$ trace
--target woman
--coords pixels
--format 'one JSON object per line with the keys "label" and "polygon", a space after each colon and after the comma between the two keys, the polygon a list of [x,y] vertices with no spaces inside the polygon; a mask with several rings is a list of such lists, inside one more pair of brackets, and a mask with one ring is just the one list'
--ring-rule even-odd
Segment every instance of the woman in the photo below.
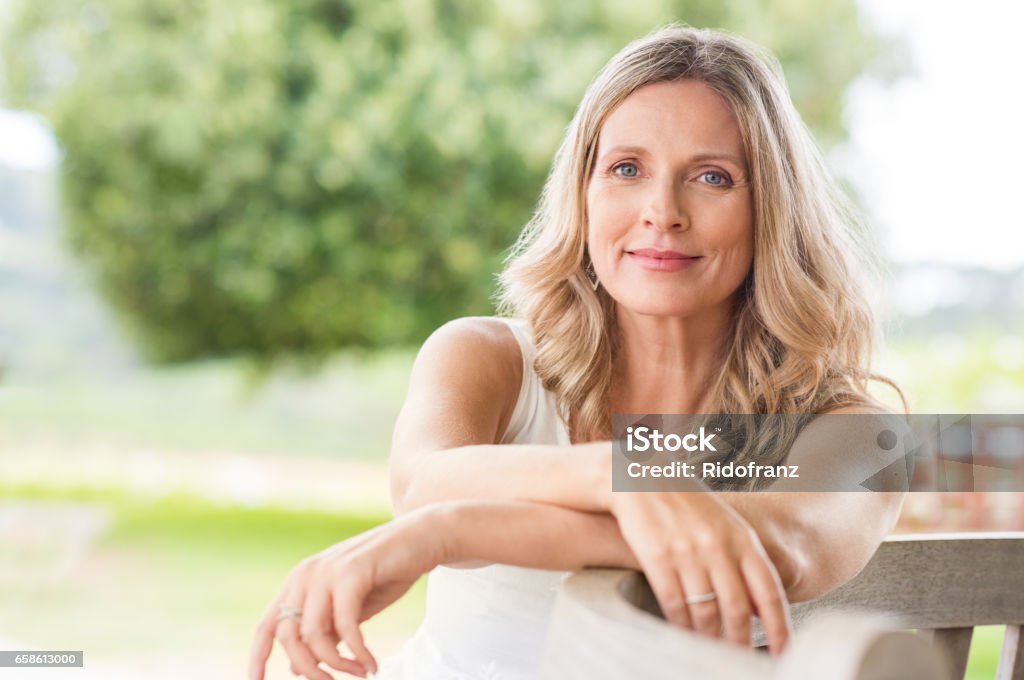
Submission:
{"label": "woman", "polygon": [[[787,602],[815,597],[857,573],[895,523],[902,496],[888,493],[611,493],[611,413],[876,413],[882,409],[867,396],[873,319],[854,277],[851,214],[791,103],[776,62],[752,45],[725,33],[672,26],[626,46],[590,85],[560,147],[537,210],[502,276],[502,302],[508,318],[470,318],[450,322],[429,337],[415,362],[407,399],[394,430],[391,477],[397,520],[314,555],[299,565],[265,613],[253,648],[252,676],[258,679],[276,636],[290,658],[293,671],[314,680],[331,678],[318,664],[358,675],[378,670],[357,626],[398,598],[422,573],[431,572],[424,625],[384,673],[384,678],[538,678],[546,621],[565,573],[591,565],[643,569],[667,618],[679,626],[750,645],[752,614],[760,615],[774,653],[785,646],[789,632]],[[338,654],[341,640],[353,657]]]}

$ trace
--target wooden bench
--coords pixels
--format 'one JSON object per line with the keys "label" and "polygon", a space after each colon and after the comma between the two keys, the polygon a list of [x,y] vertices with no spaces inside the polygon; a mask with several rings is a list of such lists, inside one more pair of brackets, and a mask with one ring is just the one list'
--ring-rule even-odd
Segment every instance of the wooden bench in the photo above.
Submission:
{"label": "wooden bench", "polygon": [[[998,680],[1024,680],[1024,533],[895,536],[886,540],[860,575],[820,599],[792,606],[795,634],[789,648],[779,658],[673,628],[661,618],[657,603],[641,574],[625,570],[587,570],[569,577],[560,593],[549,629],[543,677],[550,680],[642,678],[646,680],[678,679],[767,680],[773,679],[856,680],[963,678],[974,625],[1007,625],[997,676]],[[755,626],[755,644],[763,644],[763,633]]]}

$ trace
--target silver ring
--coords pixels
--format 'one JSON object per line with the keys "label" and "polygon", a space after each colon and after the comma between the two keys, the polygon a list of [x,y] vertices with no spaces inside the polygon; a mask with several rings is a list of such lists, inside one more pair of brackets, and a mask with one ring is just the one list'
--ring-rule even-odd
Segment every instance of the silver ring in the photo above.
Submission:
{"label": "silver ring", "polygon": [[686,597],[685,601],[687,605],[691,605],[696,604],[710,602],[717,598],[717,594],[713,591],[708,593]]}
{"label": "silver ring", "polygon": [[288,619],[299,625],[301,620],[302,610],[291,606],[285,603],[279,603],[279,613],[277,619],[279,621],[283,619]]}

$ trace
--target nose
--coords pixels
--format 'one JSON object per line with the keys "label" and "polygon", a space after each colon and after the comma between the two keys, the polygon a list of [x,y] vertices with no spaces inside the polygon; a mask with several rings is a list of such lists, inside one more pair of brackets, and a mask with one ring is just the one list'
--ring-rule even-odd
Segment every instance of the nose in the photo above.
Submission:
{"label": "nose", "polygon": [[683,202],[682,190],[671,177],[649,184],[649,193],[643,214],[644,226],[661,231],[673,231],[686,229],[689,225],[689,221]]}

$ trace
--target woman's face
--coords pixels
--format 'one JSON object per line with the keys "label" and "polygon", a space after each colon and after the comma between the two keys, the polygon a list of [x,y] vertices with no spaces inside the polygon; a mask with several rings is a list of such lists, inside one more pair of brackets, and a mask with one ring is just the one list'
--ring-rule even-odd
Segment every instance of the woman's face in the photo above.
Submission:
{"label": "woman's face", "polygon": [[666,316],[685,316],[727,306],[751,268],[753,252],[752,202],[742,136],[730,106],[706,84],[692,80],[652,84],[636,90],[611,112],[600,131],[595,164],[587,190],[588,250],[601,284],[620,305],[636,313]]}

